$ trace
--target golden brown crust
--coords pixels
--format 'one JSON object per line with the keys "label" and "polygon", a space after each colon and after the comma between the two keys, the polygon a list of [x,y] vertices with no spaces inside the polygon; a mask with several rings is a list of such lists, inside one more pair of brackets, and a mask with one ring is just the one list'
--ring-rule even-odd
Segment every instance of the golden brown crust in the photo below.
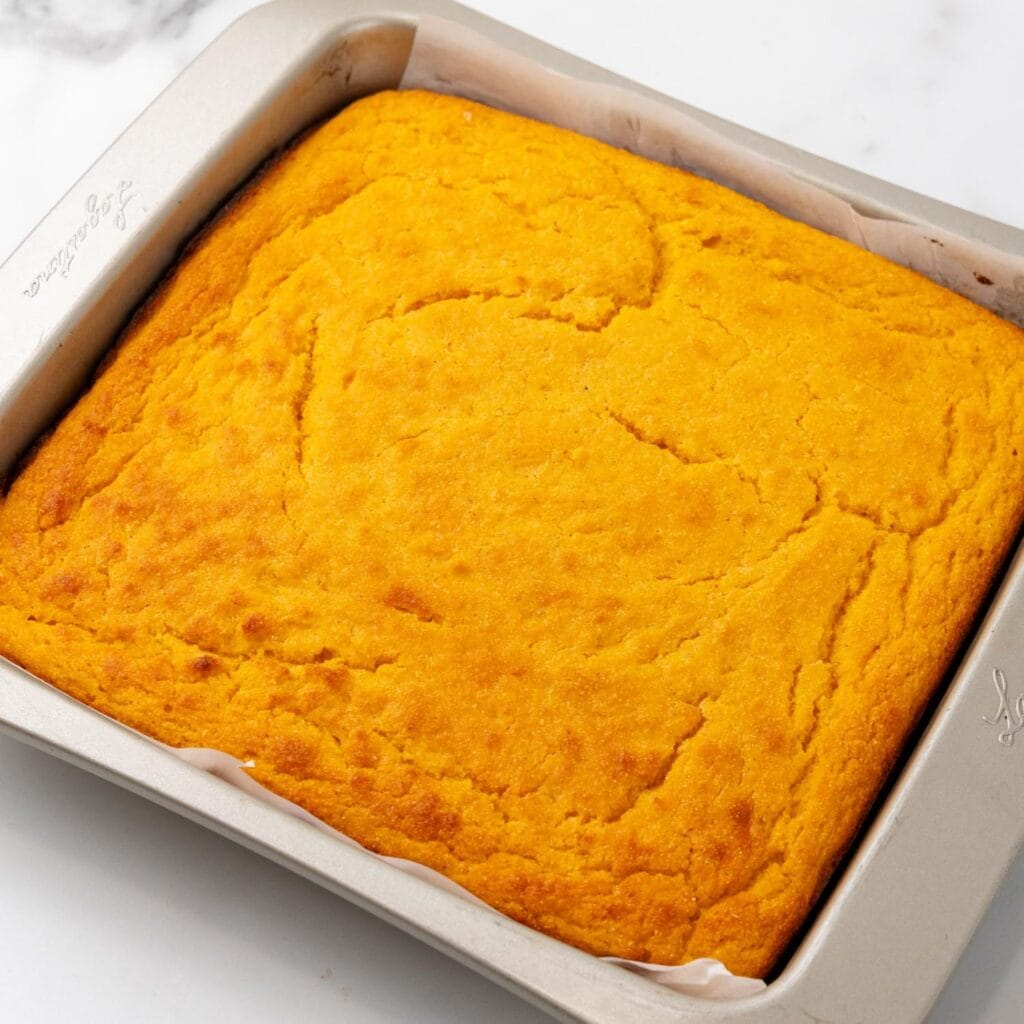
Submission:
{"label": "golden brown crust", "polygon": [[252,775],[371,848],[432,865],[510,915],[593,952],[672,963],[707,954],[748,975],[765,972],[801,922],[962,638],[1022,518],[1022,332],[918,276],[777,215],[720,187],[559,130],[448,97],[385,93],[355,104],[288,153],[208,231],[130,330],[109,365],[14,483],[0,511],[0,650],[85,701],[171,744],[214,746],[257,763]]}

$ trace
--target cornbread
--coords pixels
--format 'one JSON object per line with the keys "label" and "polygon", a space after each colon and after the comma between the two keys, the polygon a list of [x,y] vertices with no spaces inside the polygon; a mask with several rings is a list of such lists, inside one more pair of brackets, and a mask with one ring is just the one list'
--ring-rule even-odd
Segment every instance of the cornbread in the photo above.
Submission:
{"label": "cornbread", "polygon": [[450,97],[386,92],[356,103],[300,141],[220,215],[134,321],[86,394],[26,462],[0,505],[0,651],[81,700],[171,745],[216,747],[254,764],[251,775],[373,850],[429,864],[507,914],[589,951],[670,964],[712,955],[740,974],[764,974],[799,927],[965,634],[1021,521],[1024,492],[1024,334],[910,271],[777,215],[721,187],[570,133]]}

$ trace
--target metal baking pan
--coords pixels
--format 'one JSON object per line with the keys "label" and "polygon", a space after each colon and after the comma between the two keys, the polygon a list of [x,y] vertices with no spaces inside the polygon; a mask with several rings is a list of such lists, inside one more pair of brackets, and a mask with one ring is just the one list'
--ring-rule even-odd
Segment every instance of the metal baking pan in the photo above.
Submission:
{"label": "metal baking pan", "polygon": [[[909,1023],[924,1018],[1024,840],[1024,735],[1013,741],[1024,725],[1024,557],[1018,552],[936,710],[859,845],[785,966],[762,993],[731,1004],[686,998],[423,882],[185,764],[153,744],[0,659],[0,728],[233,838],[445,951],[562,1020],[596,1024],[740,1021],[767,1024],[792,1021]],[[7,357],[0,372],[0,473],[73,396],[132,310],[159,278],[189,234],[267,156],[306,126],[358,96],[397,85],[403,73],[419,19],[428,14],[460,22],[504,47],[568,76],[622,86],[695,117],[721,134],[853,203],[864,213],[936,227],[1024,257],[1024,233],[861,175],[660,96],[445,0],[280,0],[247,14],[205,51],[73,187],[0,269],[0,303]]]}

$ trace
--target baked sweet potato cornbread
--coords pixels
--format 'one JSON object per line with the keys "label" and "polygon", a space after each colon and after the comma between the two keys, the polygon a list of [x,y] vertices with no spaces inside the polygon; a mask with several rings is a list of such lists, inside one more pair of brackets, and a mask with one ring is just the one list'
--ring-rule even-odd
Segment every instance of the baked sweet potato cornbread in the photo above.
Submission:
{"label": "baked sweet potato cornbread", "polygon": [[918,275],[778,215],[721,187],[567,132],[464,101],[425,93],[383,93],[356,103],[303,139],[248,187],[199,238],[131,325],[90,388],[16,475],[0,508],[0,651],[79,699],[169,744],[214,747],[255,762],[252,776],[374,850],[415,859],[441,871],[507,914],[593,953],[673,963],[708,954],[746,975],[766,972],[807,914],[970,625],[1021,520],[1024,495],[1024,334]]}

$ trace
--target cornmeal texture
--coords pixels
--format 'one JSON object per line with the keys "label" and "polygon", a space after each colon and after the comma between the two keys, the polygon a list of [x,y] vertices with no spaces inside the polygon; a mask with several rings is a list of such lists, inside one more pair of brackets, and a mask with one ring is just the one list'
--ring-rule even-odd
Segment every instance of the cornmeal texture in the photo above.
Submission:
{"label": "cornmeal texture", "polygon": [[1023,515],[1024,353],[1021,331],[929,281],[708,182],[567,132],[457,99],[422,93],[386,93],[358,102],[307,136],[242,193],[202,236],[134,322],[93,384],[14,480],[0,510],[0,651],[79,699],[171,745],[215,747],[256,763],[251,775],[373,850],[414,859],[439,870],[509,915],[589,951],[669,964],[712,955],[744,975],[766,972],[804,919],[977,612]]}

